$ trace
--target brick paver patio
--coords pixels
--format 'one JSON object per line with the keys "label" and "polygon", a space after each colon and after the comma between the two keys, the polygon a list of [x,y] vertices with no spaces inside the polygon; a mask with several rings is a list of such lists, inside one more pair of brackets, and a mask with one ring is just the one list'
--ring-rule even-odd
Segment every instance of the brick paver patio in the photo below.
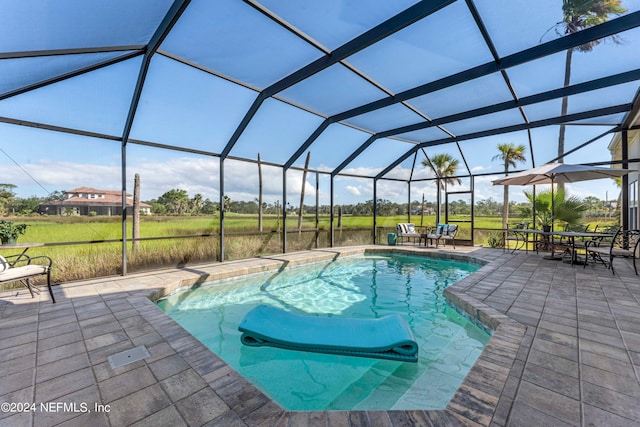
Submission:
{"label": "brick paver patio", "polygon": [[[457,425],[640,426],[640,280],[628,263],[618,260],[615,277],[602,266],[573,266],[561,262],[544,260],[541,255],[520,253],[512,255],[501,250],[461,247],[454,251],[438,250],[439,255],[469,256],[489,262],[477,272],[448,289],[448,298],[457,306],[496,330],[493,337],[445,411],[380,411],[286,412],[250,384],[156,307],[148,297],[188,284],[316,260],[361,253],[366,247],[317,250],[256,259],[68,283],[54,287],[57,304],[51,304],[45,292],[33,300],[24,289],[0,293],[0,403],[15,403],[11,410],[0,411],[0,427],[65,425],[118,426],[238,425],[343,426]],[[144,344],[151,356],[113,370],[106,359],[111,355]],[[413,252],[436,252],[408,246],[395,249]],[[370,247],[374,250],[388,250],[383,246]]]}

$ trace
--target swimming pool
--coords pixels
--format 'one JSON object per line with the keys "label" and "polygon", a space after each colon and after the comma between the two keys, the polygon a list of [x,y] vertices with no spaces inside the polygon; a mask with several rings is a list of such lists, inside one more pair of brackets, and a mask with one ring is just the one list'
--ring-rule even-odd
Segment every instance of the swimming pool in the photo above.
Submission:
{"label": "swimming pool", "polygon": [[[489,339],[490,334],[464,317],[449,305],[444,298],[444,289],[479,268],[476,264],[435,258],[395,255],[363,255],[208,284],[173,294],[158,302],[159,307],[271,398],[288,410],[335,410],[444,409]],[[419,345],[419,362],[415,363],[293,351],[266,347],[253,348],[241,345],[238,325],[249,310],[260,304],[267,304],[296,313],[365,318],[376,318],[393,313],[401,314],[410,326]]]}

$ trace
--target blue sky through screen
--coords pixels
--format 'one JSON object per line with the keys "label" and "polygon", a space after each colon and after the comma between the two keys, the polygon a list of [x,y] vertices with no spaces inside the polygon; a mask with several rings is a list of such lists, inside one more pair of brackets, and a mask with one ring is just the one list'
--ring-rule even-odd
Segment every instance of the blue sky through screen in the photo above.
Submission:
{"label": "blue sky through screen", "polygon": [[[219,197],[219,159],[204,153],[220,153],[261,90],[323,55],[321,48],[335,49],[416,2],[333,0],[308,6],[294,1],[262,1],[263,5],[320,44],[313,47],[244,2],[221,2],[194,1],[152,60],[130,134],[131,139],[201,151],[201,154],[129,144],[127,150],[127,181],[131,187],[135,172],[143,175],[142,199],[150,200],[176,187],[215,200]],[[238,161],[238,157],[284,164],[327,117],[493,60],[463,0],[457,2],[326,69],[265,101],[229,153],[232,159],[225,163],[225,191],[233,200],[254,200],[257,196],[257,164]],[[20,198],[84,186],[119,191],[121,183],[121,138],[141,64],[141,56],[1,100],[0,116],[97,133],[96,138],[0,123],[0,183],[13,183]],[[513,99],[500,73],[495,73],[344,120],[346,124],[331,124],[310,147],[311,167],[330,172],[374,133],[417,123]],[[104,20],[86,40],[74,25],[46,27],[47,19],[72,21],[93,16],[91,8],[73,8],[71,3],[37,12],[38,31],[26,37],[23,30],[12,32],[7,19],[18,19],[30,13],[27,6],[11,5],[0,20],[0,53],[34,49],[66,49],[147,43],[168,8],[169,2],[144,2],[144,7],[119,1],[109,6],[101,5]],[[474,0],[499,55],[504,56],[558,37],[553,25],[561,20],[561,0],[514,0],[496,7],[493,0]],[[532,129],[534,149],[531,154],[526,130],[460,141],[461,154],[454,143],[420,149],[413,178],[433,176],[419,164],[425,155],[447,152],[460,159],[460,173],[466,173],[463,157],[472,173],[502,173],[502,165],[494,158],[499,143],[525,144],[528,161],[518,169],[539,165],[556,157],[558,125]],[[619,44],[606,40],[589,53],[574,52],[572,84],[640,68],[640,28],[620,33]],[[70,57],[68,65],[59,57],[0,59],[0,69],[12,75],[0,90],[7,91],[114,57],[112,53]],[[400,135],[403,140],[381,138],[343,169],[344,173],[373,177],[417,144],[447,138],[445,131],[431,128]],[[505,70],[518,97],[525,97],[563,86],[564,51]],[[631,102],[639,86],[636,81],[569,98],[569,113]],[[525,122],[518,110],[510,110],[442,125],[455,136]],[[611,130],[622,114],[567,127],[566,151]],[[373,180],[343,177],[336,181],[336,203],[356,203],[372,199]],[[570,194],[612,199],[620,192],[611,179],[567,185]],[[612,135],[607,135],[567,157],[567,164],[610,160],[607,147]],[[282,170],[271,166],[265,168],[265,198],[269,203],[282,199]],[[523,107],[530,122],[560,115],[560,99]],[[498,176],[476,177],[476,199],[502,199],[502,187],[489,183]],[[379,181],[378,197],[404,203],[408,194],[404,184]],[[411,185],[412,200],[435,200],[435,186],[420,180]],[[287,198],[297,201],[302,184],[299,170],[287,173]],[[402,162],[389,176],[408,178],[413,164],[413,156]],[[315,196],[315,174],[310,174],[304,187],[309,204]],[[110,38],[109,20],[133,26]],[[319,202],[329,204],[327,178],[323,176]],[[640,0],[622,1],[630,13],[640,10]],[[511,200],[524,201],[523,188],[511,189]],[[31,63],[34,70],[23,77],[19,73],[20,63]],[[291,162],[302,167],[306,152]],[[220,15],[228,17],[217,26]],[[26,2],[37,8],[39,1]]]}

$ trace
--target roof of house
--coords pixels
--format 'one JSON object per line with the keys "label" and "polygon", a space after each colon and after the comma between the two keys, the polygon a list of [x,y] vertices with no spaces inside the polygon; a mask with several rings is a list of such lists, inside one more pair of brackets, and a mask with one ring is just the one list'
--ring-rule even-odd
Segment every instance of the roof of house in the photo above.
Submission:
{"label": "roof of house", "polygon": [[[52,201],[45,204],[51,205],[76,206],[80,205],[95,206],[121,206],[122,200],[118,195],[118,197],[110,195],[100,199],[90,199],[77,197],[73,197],[63,200]],[[151,205],[147,204],[143,202],[140,202],[140,208],[151,208]],[[129,197],[126,202],[127,206],[133,206],[133,201]]]}
{"label": "roof of house", "polygon": [[[71,190],[67,190],[64,192],[68,194],[77,193],[99,194],[110,195],[115,195],[121,197],[121,190],[105,190],[97,189],[90,187],[79,187]],[[127,193],[127,197],[131,197],[131,193]]]}
{"label": "roof of house", "polygon": [[[52,205],[75,206],[81,205],[94,206],[121,206],[122,202],[122,196],[120,191],[116,190],[102,190],[89,187],[78,187],[78,188],[66,191],[64,192],[67,194],[78,194],[82,193],[93,194],[100,194],[104,196],[100,198],[91,198],[72,196],[66,199],[50,202],[46,204]],[[133,206],[133,201],[130,194],[128,192],[126,202],[127,206]],[[151,208],[151,205],[141,202],[140,203],[140,208]]]}

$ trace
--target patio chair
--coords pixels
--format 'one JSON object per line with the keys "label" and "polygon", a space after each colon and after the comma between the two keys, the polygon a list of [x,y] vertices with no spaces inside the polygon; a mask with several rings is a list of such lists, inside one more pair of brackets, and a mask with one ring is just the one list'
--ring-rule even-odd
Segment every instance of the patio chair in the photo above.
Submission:
{"label": "patio chair", "polygon": [[436,228],[434,229],[430,227],[427,231],[427,233],[425,239],[425,247],[427,243],[426,240],[428,239],[431,245],[432,244],[435,239],[435,246],[437,249],[439,240],[442,237],[443,231],[445,224],[437,224]]}
{"label": "patio chair", "polygon": [[505,231],[504,241],[503,248],[504,253],[508,247],[508,241],[514,241],[516,246],[512,249],[511,254],[520,248],[524,247],[526,243],[526,236],[523,232],[515,231],[518,230],[522,230],[528,228],[529,223],[519,223],[507,228]]}
{"label": "patio chair", "polygon": [[[574,241],[575,249],[578,250],[584,250],[586,247],[587,243],[594,239],[591,237],[584,237],[577,239]],[[589,230],[589,224],[586,224],[584,230],[575,230],[578,231],[582,231],[592,233],[596,233],[598,229],[598,225],[595,226],[593,230]],[[616,233],[618,228],[615,229]],[[567,230],[570,231],[574,231],[572,230]]]}
{"label": "patio chair", "polygon": [[[584,249],[586,244],[586,238],[572,238],[564,236],[560,236],[554,240],[554,246],[560,250],[565,255],[569,255],[573,256],[572,249]],[[587,232],[590,224],[572,224],[566,223],[563,231],[568,232]]]}
{"label": "patio chair", "polygon": [[622,227],[616,226],[610,226],[600,227],[596,225],[593,230],[586,229],[587,232],[600,234],[597,236],[587,237],[575,240],[575,251],[583,251],[585,255],[584,265],[588,264],[588,255],[586,251],[587,246],[595,247],[600,246],[605,246],[609,247],[615,235]]}
{"label": "patio chair", "polygon": [[[444,224],[437,224],[435,231],[431,231],[427,233],[426,238],[433,242],[435,239],[435,246],[437,249],[440,240],[451,240],[453,244],[453,248],[455,249],[455,238],[458,229],[458,225]],[[446,246],[446,242],[442,243]]]}
{"label": "patio chair", "polygon": [[600,236],[593,237],[589,239],[585,239],[584,244],[580,249],[585,249],[588,243],[591,247],[604,246],[609,246],[613,240],[616,233],[622,228],[619,226],[607,226],[599,228],[596,224],[596,226],[592,232],[600,234]]}
{"label": "patio chair", "polygon": [[632,258],[635,274],[638,275],[636,263],[638,248],[640,241],[640,230],[623,230],[619,229],[613,238],[610,243],[595,240],[588,242],[585,248],[587,256],[585,263],[585,268],[589,257],[596,262],[600,262],[614,273],[613,262],[614,258]]}
{"label": "patio chair", "polygon": [[[46,276],[47,280],[47,286],[53,303],[56,303],[51,285],[51,273],[52,259],[46,256],[40,256],[30,257],[24,254],[4,257],[0,255],[0,284],[20,281],[29,291],[33,299],[34,294],[39,294],[40,290],[31,281],[31,279],[38,276]],[[35,263],[45,261],[42,264]]]}
{"label": "patio chair", "polygon": [[400,239],[404,237],[405,241],[412,238],[415,244],[415,239],[420,239],[421,235],[420,233],[416,231],[414,223],[397,223],[397,232],[398,242],[400,242]]}
{"label": "patio chair", "polygon": [[458,225],[452,224],[444,224],[443,231],[443,232],[440,238],[441,239],[443,240],[443,245],[446,246],[446,241],[448,240],[452,241],[453,248],[455,249],[455,237],[459,228]]}

